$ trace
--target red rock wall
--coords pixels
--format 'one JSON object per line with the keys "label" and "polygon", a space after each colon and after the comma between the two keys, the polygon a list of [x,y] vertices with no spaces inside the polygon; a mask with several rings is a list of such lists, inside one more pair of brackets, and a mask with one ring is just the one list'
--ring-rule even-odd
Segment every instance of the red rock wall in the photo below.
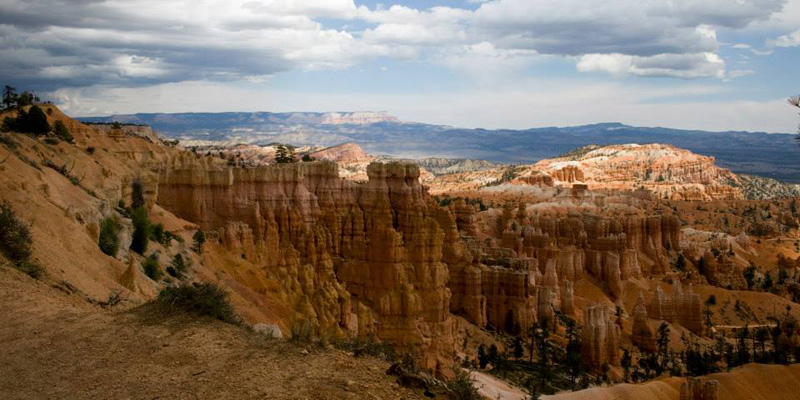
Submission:
{"label": "red rock wall", "polygon": [[[279,277],[299,313],[314,322],[320,331],[355,326],[366,332],[374,330],[380,338],[417,355],[424,367],[435,369],[450,359],[453,339],[450,314],[450,292],[447,288],[448,269],[443,260],[444,254],[455,262],[466,256],[452,241],[456,226],[452,217],[431,201],[418,181],[419,168],[410,164],[371,164],[368,168],[369,181],[361,185],[339,179],[336,164],[328,162],[299,163],[249,169],[203,165],[185,156],[160,170],[158,204],[177,215],[198,224],[205,230],[224,230],[224,243],[229,249],[245,253],[248,260],[263,266],[266,274]],[[364,321],[361,305],[370,308],[371,317]]]}

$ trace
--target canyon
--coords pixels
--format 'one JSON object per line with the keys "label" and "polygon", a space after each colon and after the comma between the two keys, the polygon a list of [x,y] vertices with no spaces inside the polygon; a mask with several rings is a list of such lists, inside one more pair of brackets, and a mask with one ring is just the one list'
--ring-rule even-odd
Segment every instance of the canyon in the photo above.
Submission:
{"label": "canyon", "polygon": [[[431,377],[450,379],[456,365],[471,365],[478,359],[478,345],[496,345],[504,355],[512,350],[508,340],[546,329],[560,345],[579,336],[587,374],[623,381],[623,350],[640,359],[657,350],[658,327],[665,325],[672,331],[670,351],[687,351],[682,336],[710,348],[721,330],[800,318],[793,294],[800,253],[796,245],[799,218],[793,198],[747,199],[742,178],[715,164],[715,158],[660,144],[592,147],[530,165],[504,166],[470,160],[430,159],[422,163],[368,155],[358,144],[296,148],[296,155],[309,155],[309,162],[273,163],[273,148],[245,145],[200,147],[164,140],[146,127],[83,124],[46,105],[48,122],[62,121],[74,135],[74,143],[9,132],[0,134],[1,197],[31,228],[34,258],[47,272],[42,282],[3,270],[2,283],[22,294],[29,284],[50,308],[35,313],[56,313],[74,302],[82,318],[103,320],[95,329],[104,330],[114,317],[130,323],[129,313],[145,309],[161,290],[186,282],[214,282],[224,288],[247,325],[267,324],[289,339],[305,324],[319,340],[373,339],[390,345]],[[134,224],[127,208],[139,190],[148,216],[177,238],[171,245],[152,241],[146,255],[129,251]],[[165,264],[179,254],[193,265],[187,277],[149,278],[140,264],[152,257]],[[98,245],[101,226],[106,217],[119,219],[121,249],[114,257],[102,253]],[[715,398],[711,392],[727,393],[723,377],[718,385],[694,382],[675,392],[684,398]],[[322,119],[316,123],[371,124],[385,115],[291,116]],[[788,275],[772,290],[753,288],[753,278],[762,285],[783,270]],[[198,248],[191,244],[196,232],[205,232],[207,242]],[[744,273],[757,263],[752,279]],[[570,337],[570,323],[581,331]],[[113,298],[122,305],[106,309]],[[8,318],[25,319],[11,310]]]}

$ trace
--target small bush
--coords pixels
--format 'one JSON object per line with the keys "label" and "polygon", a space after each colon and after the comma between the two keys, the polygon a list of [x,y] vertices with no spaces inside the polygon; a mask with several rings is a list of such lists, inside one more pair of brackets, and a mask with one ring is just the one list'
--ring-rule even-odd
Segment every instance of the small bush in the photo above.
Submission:
{"label": "small bush", "polygon": [[211,283],[204,283],[192,285],[188,284],[164,288],[159,294],[156,301],[166,307],[200,315],[212,317],[231,324],[242,324],[241,318],[235,312],[229,300],[227,292],[219,286]]}
{"label": "small bush", "polygon": [[48,137],[44,139],[44,142],[49,145],[57,145],[59,142],[59,140],[55,138],[49,137]]}
{"label": "small bush", "polygon": [[53,127],[53,131],[56,137],[69,143],[73,143],[74,139],[66,126],[63,122],[59,120],[54,123]]}
{"label": "small bush", "polygon": [[144,272],[149,278],[157,282],[161,280],[163,276],[163,273],[157,259],[153,256],[150,256],[143,261],[142,264]]}
{"label": "small bush", "polygon": [[44,274],[44,270],[41,265],[35,262],[28,260],[16,263],[13,265],[19,270],[25,273],[31,277],[35,279],[40,279]]}
{"label": "small bush", "polygon": [[0,135],[0,143],[5,145],[11,150],[13,150],[17,148],[18,144],[14,139],[7,135]]}
{"label": "small bush", "polygon": [[6,201],[0,204],[0,252],[11,261],[13,266],[34,278],[39,278],[43,274],[43,270],[41,266],[29,260],[32,253],[32,238],[28,225],[16,217],[11,206]]}
{"label": "small bush", "polygon": [[113,216],[102,219],[100,225],[99,242],[99,246],[102,252],[112,257],[116,257],[119,249],[120,240],[119,235],[121,227],[117,218]]}
{"label": "small bush", "polygon": [[375,335],[370,335],[365,338],[357,337],[340,340],[334,343],[335,346],[340,349],[353,352],[354,356],[361,356],[365,355],[393,362],[397,360],[397,355],[394,347],[384,342],[376,340]]}
{"label": "small bush", "polygon": [[32,239],[28,226],[16,217],[9,203],[3,202],[0,206],[0,249],[5,256],[14,263],[28,260],[32,251],[31,249]]}
{"label": "small bush", "polygon": [[185,272],[188,268],[188,264],[182,254],[179,254],[175,255],[171,263],[171,265],[177,272],[181,274]]}
{"label": "small bush", "polygon": [[292,323],[291,329],[291,341],[296,343],[305,344],[310,343],[313,337],[313,326],[309,321],[305,320],[297,320]]}
{"label": "small bush", "polygon": [[165,237],[164,233],[165,233],[163,224],[159,223],[158,224],[152,225],[150,232],[150,239],[159,243],[164,243]]}
{"label": "small bush", "polygon": [[92,146],[86,148],[86,152],[91,155],[93,155],[94,154],[96,149]]}

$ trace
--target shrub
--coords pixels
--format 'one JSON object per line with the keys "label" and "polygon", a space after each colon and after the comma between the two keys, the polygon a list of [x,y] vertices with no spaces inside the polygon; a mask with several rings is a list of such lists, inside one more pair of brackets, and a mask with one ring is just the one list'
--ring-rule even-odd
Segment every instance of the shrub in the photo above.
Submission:
{"label": "shrub", "polygon": [[16,217],[11,206],[6,201],[0,204],[0,252],[11,261],[14,267],[24,272],[34,278],[39,278],[43,273],[41,266],[29,260],[32,253],[32,237],[28,226],[22,221]]}
{"label": "shrub", "polygon": [[93,155],[95,151],[95,147],[91,146],[90,146],[86,148],[87,153],[91,155]]}
{"label": "shrub", "polygon": [[292,323],[291,329],[291,341],[294,342],[304,344],[310,343],[313,337],[313,326],[309,321],[305,320],[297,320]]}
{"label": "shrub", "polygon": [[185,272],[188,268],[188,264],[185,260],[182,254],[178,254],[176,255],[175,255],[171,263],[171,265],[177,272],[181,274]]}
{"label": "shrub", "polygon": [[139,208],[134,211],[132,219],[134,229],[130,249],[133,251],[143,255],[146,252],[151,229],[149,220],[146,212],[144,208]]}
{"label": "shrub", "polygon": [[151,240],[161,243],[163,243],[165,239],[164,231],[164,227],[163,224],[159,223],[151,226],[150,235]]}
{"label": "shrub", "polygon": [[479,400],[483,398],[473,384],[473,380],[468,372],[460,368],[456,367],[453,370],[454,374],[453,378],[447,382],[447,387],[452,393],[455,400]]}
{"label": "shrub", "polygon": [[49,137],[48,137],[44,139],[44,142],[49,145],[57,145],[59,142],[59,140],[55,138]]}
{"label": "shrub", "polygon": [[14,131],[24,133],[29,133],[37,135],[44,135],[50,132],[51,129],[44,112],[39,107],[34,105],[27,112],[21,109],[18,112],[17,116],[15,118],[9,117],[5,117],[3,121],[2,128],[3,131]]}
{"label": "shrub", "polygon": [[397,361],[397,355],[394,347],[385,342],[379,341],[373,335],[369,335],[365,338],[359,337],[354,337],[337,341],[333,344],[338,348],[343,350],[350,351],[356,356],[360,356],[365,355],[385,360],[391,362]]}
{"label": "shrub", "polygon": [[187,284],[164,288],[159,294],[156,301],[169,308],[200,315],[212,317],[231,324],[242,324],[241,318],[235,312],[229,300],[227,292],[218,285],[210,283],[193,284]]}
{"label": "shrub", "polygon": [[28,226],[16,217],[9,203],[3,202],[0,206],[0,249],[5,256],[11,261],[15,263],[28,260],[32,251],[31,249],[32,239]]}
{"label": "shrub", "polygon": [[31,133],[37,135],[44,135],[50,132],[51,128],[47,120],[47,117],[43,111],[38,106],[34,105],[28,111],[26,120],[23,123],[24,132]]}
{"label": "shrub", "polygon": [[99,246],[102,252],[112,257],[116,257],[120,245],[119,235],[121,227],[117,218],[113,216],[102,219],[100,225],[99,242]]}
{"label": "shrub", "polygon": [[163,276],[163,273],[156,257],[153,255],[146,258],[142,263],[145,275],[146,275],[151,279],[155,281],[160,281]]}
{"label": "shrub", "polygon": [[137,179],[132,183],[131,202],[131,208],[135,210],[136,209],[141,208],[145,205],[144,196],[144,189],[143,185],[141,181]]}
{"label": "shrub", "polygon": [[41,278],[44,273],[42,266],[35,262],[27,260],[13,264],[16,268],[25,273],[31,277],[37,279]]}
{"label": "shrub", "polygon": [[57,137],[67,142],[72,143],[74,142],[74,139],[70,132],[66,126],[63,122],[59,120],[54,123],[53,127],[53,131],[56,136]]}

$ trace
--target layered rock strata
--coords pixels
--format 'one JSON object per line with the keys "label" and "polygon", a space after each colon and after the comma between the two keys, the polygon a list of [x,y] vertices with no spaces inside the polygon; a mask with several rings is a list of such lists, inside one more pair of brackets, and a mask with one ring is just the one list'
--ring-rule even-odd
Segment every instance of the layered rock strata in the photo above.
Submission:
{"label": "layered rock strata", "polygon": [[[301,163],[249,169],[208,165],[186,154],[160,167],[158,201],[162,207],[206,230],[223,230],[224,245],[262,268],[265,276],[277,277],[294,308],[319,330],[356,328],[360,334],[375,332],[378,337],[416,355],[423,367],[436,370],[452,353],[452,331],[450,315],[450,292],[447,288],[448,271],[444,255],[458,263],[464,252],[454,247],[457,241],[445,241],[446,234],[455,235],[456,227],[453,217],[431,201],[418,181],[419,169],[413,164],[370,164],[367,170],[369,181],[361,185],[339,179],[336,163],[327,162]],[[255,276],[237,278],[256,291],[268,290],[262,283],[264,279]]]}
{"label": "layered rock strata", "polygon": [[689,378],[686,382],[682,383],[680,390],[680,400],[719,400],[719,381],[715,380],[702,380],[699,378]]}
{"label": "layered rock strata", "polygon": [[702,303],[699,295],[694,293],[691,283],[687,291],[683,291],[679,282],[673,283],[672,296],[667,296],[661,288],[657,287],[655,293],[651,299],[647,312],[650,317],[655,319],[664,320],[682,325],[696,334],[701,335],[704,330],[702,312]]}
{"label": "layered rock strata", "polygon": [[612,365],[619,365],[620,360],[618,351],[620,342],[620,329],[611,318],[610,310],[604,306],[599,304],[594,304],[584,308],[584,317],[582,333],[582,352],[583,358],[587,365],[596,368],[600,367],[605,363]]}

